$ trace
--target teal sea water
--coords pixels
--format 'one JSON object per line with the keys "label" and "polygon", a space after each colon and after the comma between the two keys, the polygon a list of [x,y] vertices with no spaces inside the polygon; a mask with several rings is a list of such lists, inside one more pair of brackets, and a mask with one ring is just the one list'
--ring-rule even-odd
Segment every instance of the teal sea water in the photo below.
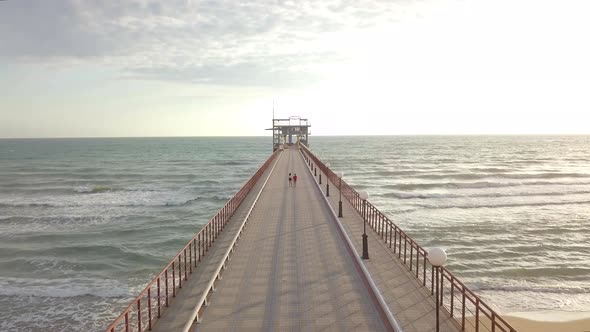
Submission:
{"label": "teal sea water", "polygon": [[[237,190],[271,154],[271,137],[243,138],[145,138],[0,140],[0,331],[34,330],[55,331],[102,330],[185,243]],[[449,254],[448,267],[501,312],[553,310],[590,311],[590,136],[496,136],[484,137],[402,136],[374,137],[314,137],[310,140],[315,153],[345,175],[345,179],[355,187],[370,192],[370,200],[424,246],[443,246]]]}

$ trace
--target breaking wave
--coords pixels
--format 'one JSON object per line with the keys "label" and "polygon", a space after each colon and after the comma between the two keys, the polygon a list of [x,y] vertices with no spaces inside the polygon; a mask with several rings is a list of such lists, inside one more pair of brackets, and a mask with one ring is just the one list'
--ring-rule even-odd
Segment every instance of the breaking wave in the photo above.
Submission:
{"label": "breaking wave", "polygon": [[121,298],[130,296],[130,288],[127,286],[115,280],[86,278],[66,278],[57,280],[39,279],[13,278],[0,278],[0,296],[17,296],[38,297],[67,298],[83,296],[92,296],[102,298]]}
{"label": "breaking wave", "polygon": [[439,188],[448,189],[472,189],[495,188],[527,186],[533,186],[531,185],[539,186],[576,185],[590,185],[590,182],[566,182],[544,181],[516,182],[503,182],[481,181],[476,182],[443,182],[421,183],[409,183],[389,184],[380,186],[385,189],[395,189],[405,191],[410,191],[428,189],[435,189]]}
{"label": "breaking wave", "polygon": [[533,192],[507,193],[482,193],[468,194],[446,193],[418,193],[396,192],[389,192],[382,195],[382,196],[386,197],[402,199],[420,199],[443,198],[495,198],[506,197],[549,196],[562,196],[582,194],[590,194],[590,190],[580,190],[578,191],[552,192],[541,192],[537,193]]}
{"label": "breaking wave", "polygon": [[585,200],[581,201],[575,201],[553,202],[534,202],[512,203],[488,204],[483,204],[463,205],[459,204],[443,205],[419,205],[420,208],[427,209],[452,209],[456,208],[461,209],[491,208],[506,208],[526,206],[548,206],[571,205],[581,205],[590,204],[590,200]]}

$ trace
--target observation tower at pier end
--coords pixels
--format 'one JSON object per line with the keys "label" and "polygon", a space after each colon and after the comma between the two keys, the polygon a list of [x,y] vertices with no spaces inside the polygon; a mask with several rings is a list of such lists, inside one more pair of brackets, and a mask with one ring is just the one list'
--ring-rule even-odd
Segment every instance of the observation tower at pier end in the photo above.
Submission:
{"label": "observation tower at pier end", "polygon": [[273,130],[273,152],[279,149],[283,145],[303,144],[308,147],[308,138],[310,134],[309,128],[311,127],[308,119],[305,119],[298,116],[291,116],[288,118],[273,118],[272,127],[265,130]]}

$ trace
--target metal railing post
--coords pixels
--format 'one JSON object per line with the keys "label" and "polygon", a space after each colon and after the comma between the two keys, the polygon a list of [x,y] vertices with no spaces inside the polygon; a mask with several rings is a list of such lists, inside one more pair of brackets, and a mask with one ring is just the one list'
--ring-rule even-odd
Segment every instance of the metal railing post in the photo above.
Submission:
{"label": "metal railing post", "polygon": [[176,272],[175,265],[175,261],[173,261],[172,264],[172,293],[174,298],[176,295],[176,277],[175,270]]}
{"label": "metal railing post", "polygon": [[152,314],[151,295],[151,288],[152,287],[148,288],[147,296],[148,296],[147,304],[148,308],[148,328],[151,332],[152,328]]}
{"label": "metal railing post", "polygon": [[165,272],[165,303],[166,307],[169,307],[169,299],[168,274],[168,269],[166,269]]}
{"label": "metal railing post", "polygon": [[160,275],[157,280],[157,306],[158,310],[157,317],[160,318],[161,316],[161,275]]}
{"label": "metal railing post", "polygon": [[142,330],[141,325],[142,327],[141,310],[141,299],[139,299],[137,303],[138,319],[138,331],[140,331]]}

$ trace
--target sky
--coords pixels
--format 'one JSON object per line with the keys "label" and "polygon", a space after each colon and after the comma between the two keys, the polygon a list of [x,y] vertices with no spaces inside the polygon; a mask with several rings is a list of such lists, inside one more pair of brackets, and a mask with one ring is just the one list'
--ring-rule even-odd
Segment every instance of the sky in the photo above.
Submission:
{"label": "sky", "polygon": [[0,0],[0,137],[251,136],[268,135],[274,108],[276,117],[300,116],[311,119],[311,135],[520,134],[590,134],[590,19],[590,2],[585,0],[448,0],[394,1],[344,0],[300,1],[170,0],[162,1],[140,0],[97,1],[89,0]]}

